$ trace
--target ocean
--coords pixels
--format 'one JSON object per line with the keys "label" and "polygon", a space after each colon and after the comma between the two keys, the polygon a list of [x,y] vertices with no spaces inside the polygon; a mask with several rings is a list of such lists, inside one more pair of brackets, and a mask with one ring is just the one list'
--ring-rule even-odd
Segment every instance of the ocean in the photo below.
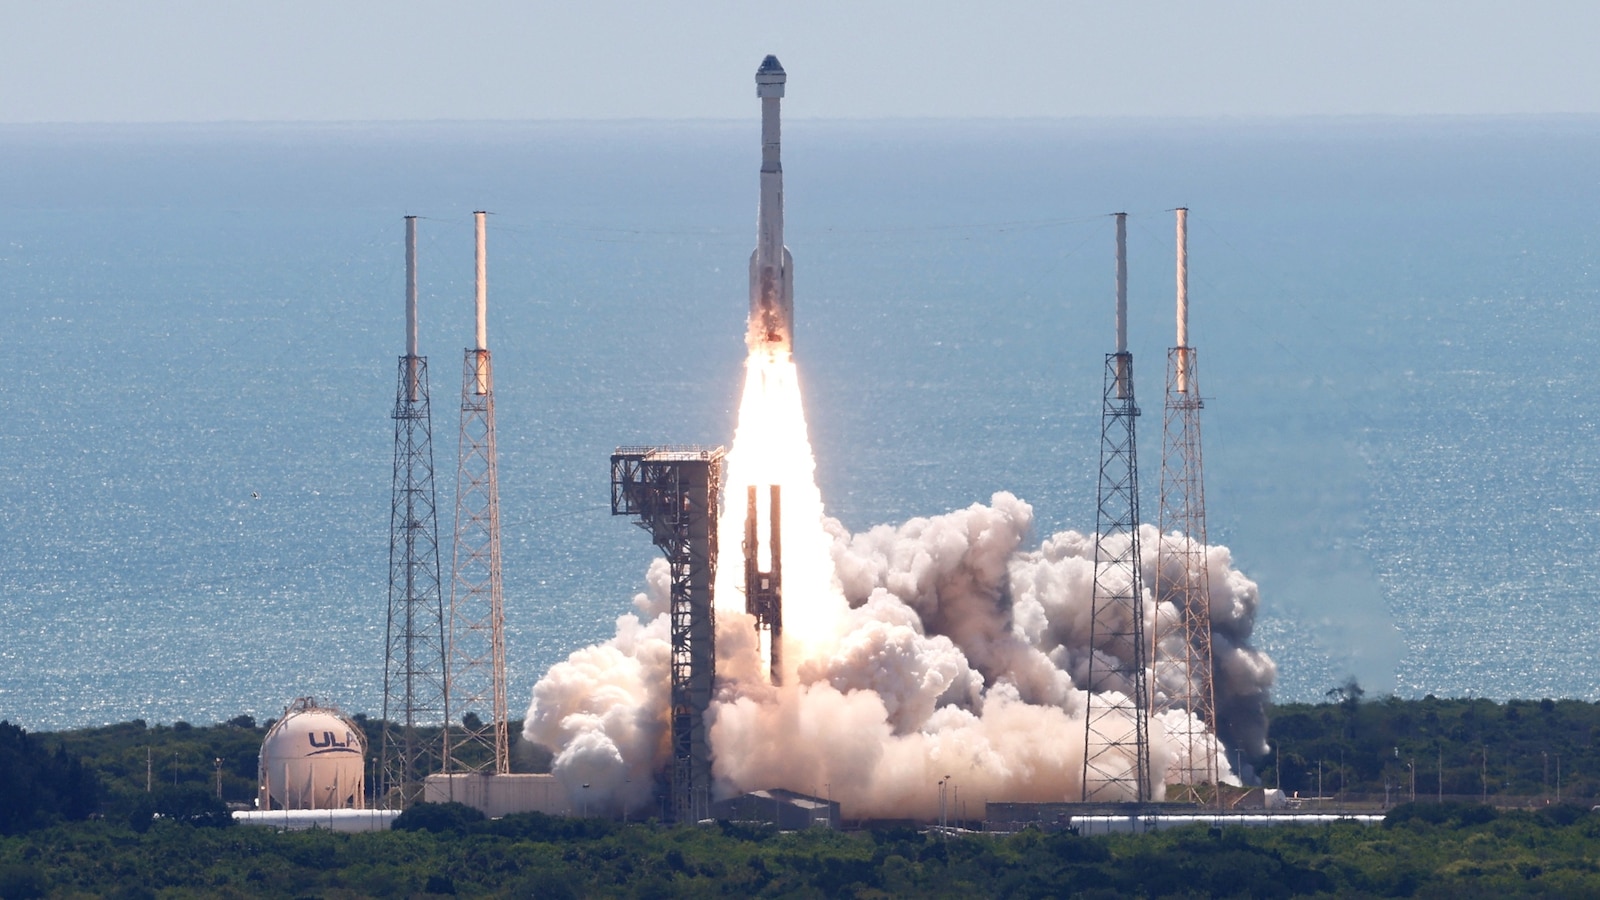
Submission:
{"label": "ocean", "polygon": [[[510,704],[519,716],[548,665],[611,633],[656,553],[642,531],[609,513],[607,456],[619,444],[729,442],[740,384],[760,126],[739,122],[477,123],[0,127],[0,717],[33,729],[275,716],[297,695],[375,714],[381,705],[396,360],[404,351],[402,216],[419,215],[422,352],[429,357],[440,534],[448,571],[461,355],[472,336],[472,210],[489,209],[490,342],[496,371]],[[1142,506],[1155,512],[1166,348],[1173,342],[1173,206],[1190,208],[1191,341],[1199,353],[1210,534],[1262,588],[1256,640],[1279,664],[1277,700],[1316,700],[1352,675],[1372,694],[1600,699],[1600,665],[1592,651],[1600,570],[1600,401],[1590,388],[1600,241],[1600,117],[1268,120],[788,121],[784,136],[787,242],[795,259],[796,347],[825,506],[851,530],[952,511],[1009,490],[1035,507],[1037,541],[1060,529],[1092,530],[1103,355],[1112,349],[1113,211],[1129,212],[1131,340],[1140,406]]]}

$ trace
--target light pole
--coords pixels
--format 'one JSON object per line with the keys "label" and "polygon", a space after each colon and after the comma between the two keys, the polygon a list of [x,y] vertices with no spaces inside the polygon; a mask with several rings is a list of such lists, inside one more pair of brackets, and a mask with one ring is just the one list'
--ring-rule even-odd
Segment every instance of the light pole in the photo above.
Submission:
{"label": "light pole", "polygon": [[582,783],[582,817],[587,819],[587,794],[590,787],[590,783]]}
{"label": "light pole", "polygon": [[219,801],[223,801],[222,780],[222,757],[214,758],[214,763],[216,774],[216,785],[217,797]]}
{"label": "light pole", "polygon": [[945,795],[946,785],[950,778],[947,774],[937,783],[938,787],[938,818],[939,826],[943,829],[945,817]]}

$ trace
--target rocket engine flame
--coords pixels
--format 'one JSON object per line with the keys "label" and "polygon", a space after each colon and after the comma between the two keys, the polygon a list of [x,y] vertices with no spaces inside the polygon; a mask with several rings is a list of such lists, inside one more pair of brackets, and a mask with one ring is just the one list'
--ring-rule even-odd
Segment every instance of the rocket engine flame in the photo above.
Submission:
{"label": "rocket engine flame", "polygon": [[[852,534],[824,514],[795,365],[787,352],[752,352],[735,436],[728,458],[718,543],[725,553],[716,584],[718,689],[709,714],[717,796],[774,787],[841,799],[845,817],[933,816],[937,808],[936,782],[948,775],[975,807],[985,800],[1066,801],[1080,796],[1087,664],[1088,646],[1094,539],[1073,530],[1056,534],[1029,550],[1033,508],[1008,492],[958,511]],[[653,562],[633,613],[619,617],[616,636],[554,665],[535,687],[523,737],[555,750],[553,772],[575,795],[584,783],[590,809],[650,811],[652,780],[670,760],[667,693],[669,680],[668,579],[664,560]],[[1275,674],[1274,663],[1248,643],[1259,598],[1255,584],[1234,568],[1227,547],[1208,547],[1220,739],[1210,745],[1220,772],[1231,773],[1224,745],[1256,758],[1265,753],[1265,702]],[[741,568],[726,561],[742,541],[747,486],[781,485],[785,622],[782,687],[771,685],[751,617],[744,613]],[[1158,725],[1151,728],[1151,769],[1171,778],[1193,767]],[[1150,617],[1177,615],[1171,601],[1146,603]],[[1145,554],[1145,585],[1171,583],[1155,576],[1155,554]],[[1183,540],[1145,525],[1141,541]]]}
{"label": "rocket engine flame", "polygon": [[[758,498],[765,498],[768,485],[781,486],[783,501],[781,511],[785,644],[803,659],[815,648],[833,641],[848,608],[833,573],[829,536],[822,527],[824,508],[815,477],[815,462],[806,427],[797,369],[789,353],[762,349],[749,355],[735,438],[727,455],[718,543],[729,560],[741,545],[749,486],[756,486]],[[746,624],[742,570],[734,564],[719,565],[715,593],[719,622],[738,617]],[[759,510],[759,546],[765,550],[771,547],[767,509]],[[786,663],[785,680],[791,680],[794,670]]]}

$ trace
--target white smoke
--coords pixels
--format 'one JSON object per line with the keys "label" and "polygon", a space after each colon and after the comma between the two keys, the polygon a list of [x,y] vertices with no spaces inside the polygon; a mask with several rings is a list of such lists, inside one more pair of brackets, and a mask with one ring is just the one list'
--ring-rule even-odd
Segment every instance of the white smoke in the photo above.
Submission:
{"label": "white smoke", "polygon": [[[786,556],[785,625],[792,609],[823,608],[802,640],[785,642],[785,685],[768,684],[751,618],[725,596],[718,596],[717,695],[709,712],[717,797],[775,786],[841,800],[846,817],[933,816],[939,803],[936,783],[948,776],[964,804],[977,813],[985,800],[1066,801],[1080,797],[1083,764],[1093,541],[1069,530],[1026,550],[1033,521],[1032,507],[1008,493],[997,493],[988,504],[852,535],[831,518],[816,523],[831,539],[832,574],[809,582],[829,585],[823,597],[792,594]],[[554,749],[553,771],[575,798],[583,791],[590,809],[649,811],[654,776],[668,767],[667,565],[656,560],[634,613],[618,618],[616,637],[557,663],[536,686],[523,737]],[[1227,547],[1208,547],[1218,721],[1221,742],[1255,758],[1265,753],[1265,702],[1276,671],[1271,659],[1248,644],[1259,597],[1255,584],[1234,568]],[[1155,773],[1176,773],[1189,765],[1161,723],[1151,722],[1151,763]],[[1143,526],[1145,590],[1155,585],[1156,529]],[[1177,613],[1170,602],[1149,603],[1144,626]],[[1220,772],[1230,772],[1221,744],[1210,746]],[[1180,709],[1158,721],[1188,716]]]}

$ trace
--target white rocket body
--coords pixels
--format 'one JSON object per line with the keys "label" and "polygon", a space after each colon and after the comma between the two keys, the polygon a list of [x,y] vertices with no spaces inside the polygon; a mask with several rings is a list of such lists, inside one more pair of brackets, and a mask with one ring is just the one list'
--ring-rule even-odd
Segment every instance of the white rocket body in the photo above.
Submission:
{"label": "white rocket body", "polygon": [[792,350],[793,316],[792,260],[783,240],[783,194],[780,155],[780,102],[785,93],[786,74],[775,56],[767,55],[756,73],[757,95],[762,101],[762,160],[758,214],[758,241],[750,263],[750,306],[747,335],[748,348],[787,353]]}

